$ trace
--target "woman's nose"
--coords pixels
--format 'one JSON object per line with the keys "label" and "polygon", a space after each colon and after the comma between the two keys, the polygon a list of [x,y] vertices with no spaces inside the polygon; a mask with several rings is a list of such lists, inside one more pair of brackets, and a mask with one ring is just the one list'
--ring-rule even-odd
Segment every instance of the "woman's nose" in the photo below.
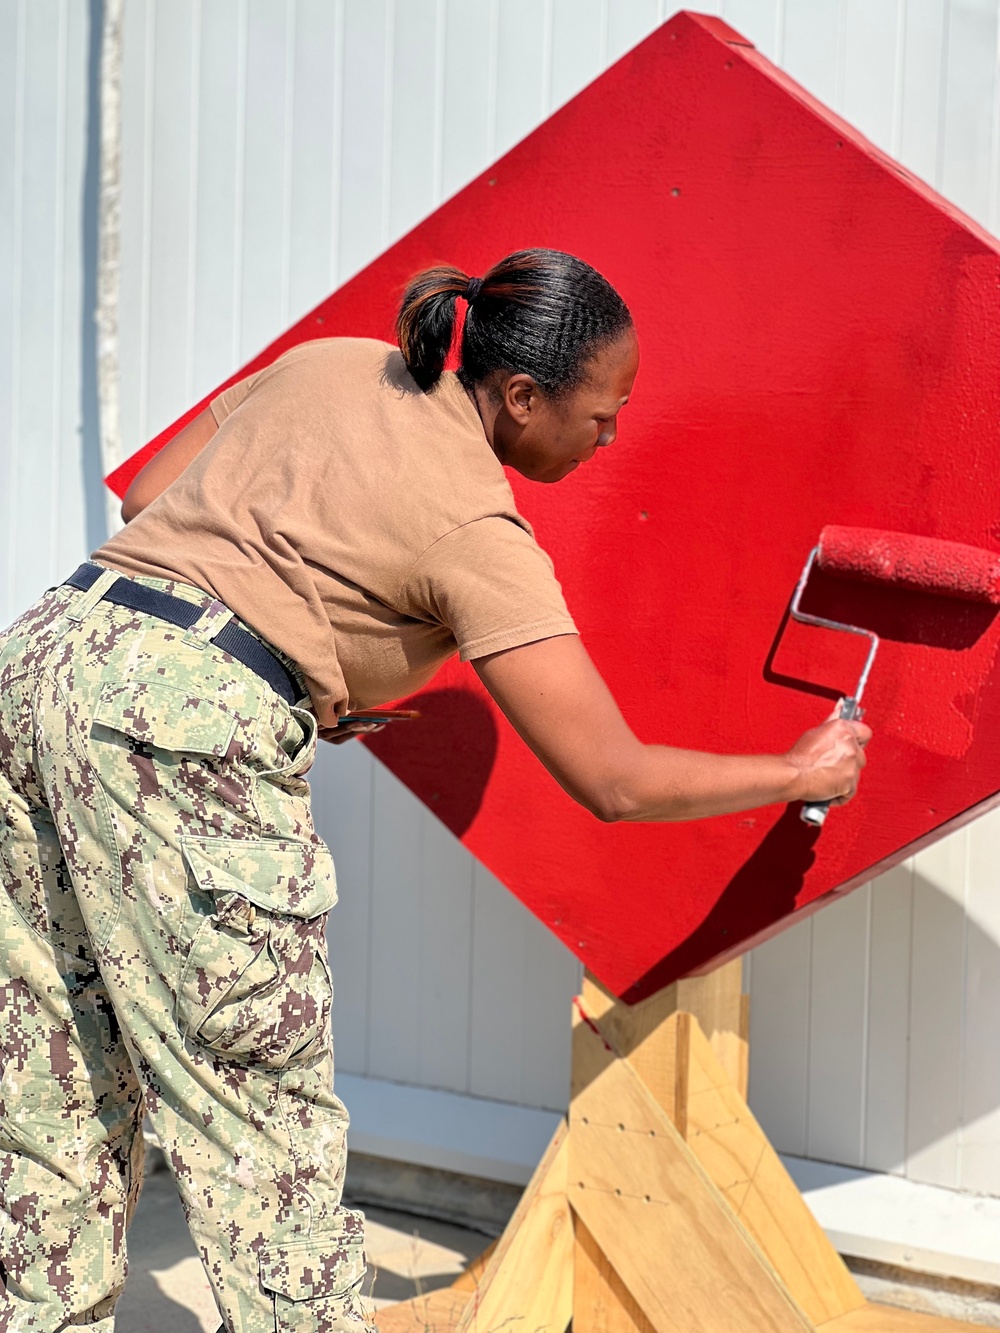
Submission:
{"label": "woman's nose", "polygon": [[617,422],[611,422],[601,431],[596,442],[598,447],[604,447],[610,445],[615,441],[617,433]]}

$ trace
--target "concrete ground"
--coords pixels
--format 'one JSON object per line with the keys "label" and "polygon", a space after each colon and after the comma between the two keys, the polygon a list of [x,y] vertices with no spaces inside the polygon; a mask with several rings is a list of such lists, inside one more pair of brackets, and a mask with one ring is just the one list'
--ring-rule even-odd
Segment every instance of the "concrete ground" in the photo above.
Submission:
{"label": "concrete ground", "polygon": [[[116,1311],[116,1333],[216,1333],[220,1322],[210,1288],[190,1238],[172,1179],[167,1171],[157,1171],[147,1177],[129,1236],[129,1277]],[[369,1279],[366,1285],[376,1306],[398,1301],[449,1284],[490,1241],[484,1234],[450,1223],[426,1219],[380,1207],[366,1207],[366,1248],[369,1258]]]}

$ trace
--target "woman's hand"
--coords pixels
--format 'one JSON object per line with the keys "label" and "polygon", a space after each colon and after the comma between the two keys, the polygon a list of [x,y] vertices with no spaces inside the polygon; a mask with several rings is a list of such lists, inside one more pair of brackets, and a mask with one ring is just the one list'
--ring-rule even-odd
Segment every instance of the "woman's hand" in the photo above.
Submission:
{"label": "woman's hand", "polygon": [[785,758],[799,770],[803,784],[800,799],[807,801],[829,801],[837,806],[847,803],[855,794],[862,770],[867,763],[864,750],[872,735],[871,729],[859,721],[843,720],[836,714],[821,725],[806,732],[786,754]]}
{"label": "woman's hand", "polygon": [[626,723],[614,699],[578,637],[568,635],[547,639],[474,660],[477,673],[519,734],[568,794],[603,821],[675,821],[733,813],[776,803],[833,798],[841,804],[853,795],[864,760],[863,747],[872,733],[860,723],[832,720],[805,734],[786,755],[723,755],[641,743]]}
{"label": "woman's hand", "polygon": [[320,726],[318,730],[319,737],[326,742],[337,745],[362,734],[372,734],[384,729],[385,723],[351,722],[340,726],[330,727]]}

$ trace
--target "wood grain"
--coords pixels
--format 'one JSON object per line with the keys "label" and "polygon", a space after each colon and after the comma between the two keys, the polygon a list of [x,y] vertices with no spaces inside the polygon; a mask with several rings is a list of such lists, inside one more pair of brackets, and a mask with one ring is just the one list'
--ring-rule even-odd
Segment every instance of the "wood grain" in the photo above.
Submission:
{"label": "wood grain", "polygon": [[478,1255],[472,1260],[464,1271],[450,1284],[452,1290],[470,1292],[478,1289],[487,1268],[499,1244],[499,1238],[492,1242]]}
{"label": "wood grain", "polygon": [[588,971],[585,975],[580,1000],[584,1012],[597,1024],[614,1050],[629,1061],[661,1106],[674,1118],[680,1111],[676,1099],[676,1054],[674,1040],[663,1026],[672,1014],[682,1011],[694,1014],[722,1064],[736,1085],[745,1087],[748,1060],[747,1025],[748,1008],[742,992],[742,963],[738,960],[722,966],[708,975],[676,982],[635,1005],[624,1005]]}
{"label": "wood grain", "polygon": [[480,1283],[464,1311],[455,1333],[491,1333],[496,1329],[512,1325],[532,1333],[564,1333],[572,1315],[573,1289],[573,1230],[567,1199],[568,1150],[566,1128],[564,1123],[553,1139],[482,1276]]}
{"label": "wood grain", "polygon": [[670,1120],[626,1062],[616,1058],[596,1030],[580,1019],[574,1028],[574,1065],[579,1089],[571,1106],[569,1193],[571,1206],[657,1333],[802,1333],[810,1327],[771,1267],[735,1217]]}
{"label": "wood grain", "polygon": [[[803,1311],[817,1324],[862,1306],[865,1300],[851,1274],[815,1219],[781,1161],[698,1026],[692,1019],[682,1045],[687,1054],[686,1138],[690,1148],[743,1225],[753,1237]],[[679,1014],[676,1021],[681,1022],[688,1016]]]}
{"label": "wood grain", "polygon": [[580,1218],[575,1217],[573,1333],[653,1333],[653,1327],[621,1281]]}

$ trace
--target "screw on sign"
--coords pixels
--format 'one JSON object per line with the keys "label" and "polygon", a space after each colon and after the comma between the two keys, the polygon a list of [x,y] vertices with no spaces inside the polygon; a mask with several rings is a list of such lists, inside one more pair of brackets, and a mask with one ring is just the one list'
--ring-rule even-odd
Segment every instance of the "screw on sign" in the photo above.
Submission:
{"label": "screw on sign", "polygon": [[[525,244],[575,252],[605,274],[630,303],[643,350],[639,378],[616,446],[556,488],[512,479],[518,504],[551,554],[585,642],[640,739],[727,752],[780,751],[851,692],[865,649],[851,637],[789,622],[789,600],[806,557],[827,525],[892,531],[994,550],[1000,477],[984,470],[1000,416],[1000,322],[991,317],[1000,270],[998,243],[817,102],[719,20],[681,13],[642,43],[502,159],[271,345],[251,366],[258,367],[305,338],[346,334],[391,338],[397,297],[409,275],[445,257],[473,274]],[[805,612],[872,630],[882,642],[864,702],[878,739],[860,796],[819,828],[806,826],[793,808],[677,825],[601,825],[566,797],[501,719],[469,669],[452,663],[434,680],[434,725],[389,729],[369,743],[441,820],[617,994],[632,1001],[691,971],[704,970],[880,872],[995,802],[1000,788],[997,608],[913,589],[851,581],[817,569],[804,595]],[[120,491],[145,457],[204,405],[200,404],[111,479]],[[601,209],[581,181],[603,181]]]}

